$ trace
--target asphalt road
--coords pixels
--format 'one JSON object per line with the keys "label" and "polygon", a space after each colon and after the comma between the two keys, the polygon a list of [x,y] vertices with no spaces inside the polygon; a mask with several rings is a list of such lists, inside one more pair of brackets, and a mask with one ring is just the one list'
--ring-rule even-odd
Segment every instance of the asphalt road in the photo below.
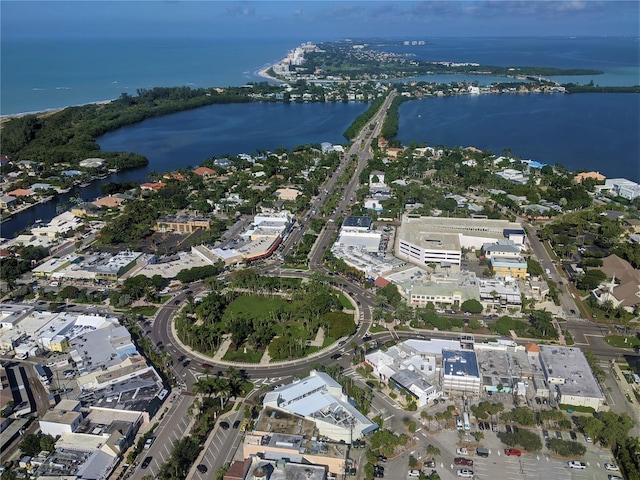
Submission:
{"label": "asphalt road", "polygon": [[[344,291],[352,300],[356,307],[358,327],[357,332],[342,345],[338,344],[318,354],[296,361],[264,365],[246,364],[241,367],[251,381],[258,385],[285,383],[292,378],[307,374],[312,365],[339,363],[348,371],[350,364],[352,343],[361,344],[371,325],[371,311],[374,305],[374,295],[341,277]],[[384,106],[370,123],[376,125],[371,133],[366,126],[343,158],[340,170],[356,155],[358,164],[351,180],[344,188],[344,193],[335,213],[320,233],[311,251],[309,261],[310,271],[281,272],[278,266],[268,266],[263,270],[281,275],[305,277],[317,271],[330,275],[322,265],[322,256],[337,229],[335,221],[350,205],[358,188],[359,175],[373,156],[369,139],[378,136],[385,113],[393,98],[393,94],[386,99]],[[204,370],[202,363],[212,364],[211,374],[225,373],[229,364],[225,362],[217,362],[211,358],[185,348],[173,336],[171,326],[172,317],[181,303],[187,300],[187,291],[181,292],[157,312],[150,334],[153,343],[162,342],[164,348],[174,359],[173,367],[175,376],[183,381],[188,391]],[[221,430],[217,424],[196,464],[203,463],[207,468],[207,473],[203,474],[192,468],[191,478],[202,479],[209,478],[218,468],[231,459],[242,437],[236,429]],[[570,315],[570,319],[565,325],[572,333],[578,345],[582,347],[586,344],[597,356],[610,358],[620,354],[620,350],[609,346],[602,340],[602,328]],[[400,428],[406,413],[382,395],[374,395],[372,406],[375,411],[382,413],[384,418],[393,423],[389,426]],[[548,254],[538,239],[534,228],[530,227],[529,237],[532,249],[541,262],[543,267],[551,269],[553,280],[559,284],[561,278]],[[339,175],[333,175],[306,214],[309,218],[318,215],[324,198],[331,194]],[[308,227],[307,222],[301,222],[298,228],[293,229],[283,243],[282,249],[285,253],[299,242]],[[372,336],[382,342],[394,339],[416,337],[416,332],[382,332]],[[560,302],[566,312],[578,311],[573,298],[565,286],[561,286]],[[454,332],[424,332],[425,337],[458,339],[459,334]],[[205,288],[201,282],[190,286],[194,295]],[[167,439],[157,446],[159,452],[167,451]],[[227,421],[231,424],[242,415],[236,411]],[[167,432],[173,432],[173,427],[168,427]],[[331,357],[337,354],[341,355],[339,359]],[[185,422],[177,418],[174,422]]]}
{"label": "asphalt road", "polygon": [[[178,439],[188,434],[187,429],[190,423],[191,419],[187,412],[195,397],[188,395],[177,395],[173,401],[167,414],[160,423],[154,434],[156,438],[154,442],[148,450],[143,450],[137,460],[140,464],[137,465],[129,478],[133,480],[139,480],[146,475],[152,475],[155,479],[161,466],[169,458],[174,442]],[[146,456],[152,456],[152,461],[146,469],[142,469],[140,465]]]}

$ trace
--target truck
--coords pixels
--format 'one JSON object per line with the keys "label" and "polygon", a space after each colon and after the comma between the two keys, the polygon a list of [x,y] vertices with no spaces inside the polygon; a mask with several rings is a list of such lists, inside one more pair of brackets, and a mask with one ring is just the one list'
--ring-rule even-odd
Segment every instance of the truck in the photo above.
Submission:
{"label": "truck", "polygon": [[35,363],[34,368],[34,369],[38,378],[43,385],[48,386],[50,382],[49,377],[45,370],[41,365]]}
{"label": "truck", "polygon": [[487,457],[491,454],[491,450],[487,448],[477,448],[476,450],[476,454],[481,457]]}
{"label": "truck", "polygon": [[470,429],[470,423],[469,416],[467,412],[464,412],[463,416],[464,426],[464,430],[469,431]]}

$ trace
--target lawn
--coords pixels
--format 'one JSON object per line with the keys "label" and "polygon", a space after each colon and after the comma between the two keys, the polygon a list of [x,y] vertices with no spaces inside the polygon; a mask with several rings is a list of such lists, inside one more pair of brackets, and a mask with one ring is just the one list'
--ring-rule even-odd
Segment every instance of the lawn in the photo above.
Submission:
{"label": "lawn", "polygon": [[640,339],[635,336],[610,335],[610,336],[605,337],[605,340],[609,345],[620,348],[633,348],[636,346],[640,346]]}
{"label": "lawn", "polygon": [[283,311],[287,311],[290,304],[284,299],[280,297],[260,297],[240,296],[228,305],[225,311],[225,317],[232,316],[236,316],[240,314],[245,314],[250,317],[259,319],[266,318],[273,318],[272,312]]}
{"label": "lawn", "polygon": [[246,354],[242,348],[238,350],[228,349],[224,356],[223,355],[223,360],[228,361],[242,362],[253,363],[259,363],[262,358],[264,351],[255,351],[247,347]]}
{"label": "lawn", "polygon": [[156,312],[159,309],[155,306],[151,305],[146,305],[148,306],[143,306],[133,307],[130,309],[131,313],[140,315],[149,316],[153,316]]}
{"label": "lawn", "polygon": [[340,305],[345,309],[350,310],[354,309],[352,304],[344,294],[340,293],[339,295],[339,299]]}

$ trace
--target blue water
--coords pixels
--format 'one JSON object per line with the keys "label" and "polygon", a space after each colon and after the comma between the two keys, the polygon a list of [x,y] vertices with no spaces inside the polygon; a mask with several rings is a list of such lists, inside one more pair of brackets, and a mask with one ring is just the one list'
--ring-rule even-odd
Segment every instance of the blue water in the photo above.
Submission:
{"label": "blue water", "polygon": [[470,62],[505,67],[525,66],[590,69],[603,71],[605,74],[590,76],[564,76],[550,77],[561,83],[571,82],[585,84],[592,80],[599,86],[625,86],[640,85],[640,39],[636,37],[599,37],[561,38],[552,37],[520,38],[491,37],[481,38],[428,38],[425,45],[417,46],[391,45],[382,45],[376,48],[380,50],[412,54],[419,60],[432,61]]}
{"label": "blue water", "polygon": [[147,120],[135,125],[128,126],[107,134],[97,140],[102,150],[109,151],[133,151],[145,155],[150,161],[148,169],[160,172],[185,166],[189,164],[197,166],[206,158],[243,153],[253,154],[259,149],[273,150],[280,147],[291,148],[295,146],[321,142],[346,143],[343,133],[357,116],[366,110],[368,105],[363,103],[307,104],[253,103],[244,104],[214,105]]}
{"label": "blue water", "polygon": [[559,163],[572,170],[585,169],[599,171],[609,177],[621,177],[640,182],[640,95],[636,94],[539,94],[519,95],[515,94],[445,97],[406,102],[401,105],[398,138],[405,144],[415,142],[427,142],[431,145],[473,147],[499,154],[508,148],[514,156],[552,165]]}
{"label": "blue water", "polygon": [[[0,45],[0,114],[42,110],[115,98],[124,92],[135,94],[136,89],[157,86],[190,85],[198,87],[238,85],[259,80],[255,71],[278,60],[300,43],[301,39],[242,39],[231,42],[223,39],[102,39],[3,40]],[[609,177],[620,176],[640,181],[639,111],[640,95],[528,95],[437,98],[401,105],[399,138],[406,143],[414,140],[435,145],[471,145],[498,153],[508,148],[514,155],[551,164],[560,163],[571,169],[585,168],[599,170]],[[99,141],[104,150],[127,150],[142,153],[150,159],[149,167],[121,173],[102,182],[130,180],[145,181],[149,171],[163,171],[200,163],[207,157],[327,141],[343,143],[342,132],[367,105],[359,104],[318,105],[244,104],[210,107],[149,120],[106,135]],[[394,47],[396,51],[413,52],[422,60],[466,61],[498,65],[537,65],[605,70],[605,74],[592,78],[599,85],[639,85],[640,59],[637,38],[518,39],[508,38],[443,38],[430,40],[425,47]],[[46,221],[55,215],[54,203],[35,207],[2,225],[2,236],[11,236],[39,218]],[[76,193],[86,200],[99,196],[99,182]],[[456,79],[432,77],[425,80],[449,82]],[[587,83],[591,78],[577,77],[577,83]]]}
{"label": "blue water", "polygon": [[104,151],[133,151],[144,154],[150,161],[148,165],[139,169],[123,171],[83,188],[79,188],[60,196],[57,201],[38,205],[15,216],[9,221],[2,224],[0,237],[10,238],[38,220],[48,221],[56,215],[56,205],[68,203],[70,198],[79,197],[86,201],[91,201],[100,196],[100,185],[111,182],[136,181],[142,183],[147,181],[150,171],[160,172],[200,165],[207,158],[228,154],[255,153],[259,149],[291,148],[301,145],[326,141],[337,144],[346,142],[342,135],[351,122],[368,107],[363,103],[309,104],[255,104],[214,105],[147,120],[138,124],[126,127],[101,137],[98,141]]}
{"label": "blue water", "polygon": [[[32,40],[3,38],[0,44],[0,115],[43,110],[116,98],[123,92],[134,94],[138,88],[185,85],[200,87],[241,85],[249,81],[261,81],[256,73],[262,66],[279,60],[301,43],[301,39],[285,38],[245,38],[234,40],[214,38],[115,38],[57,38]],[[592,77],[595,83],[601,85],[640,85],[640,54],[638,38],[432,38],[423,46],[385,46],[376,48],[414,54],[421,60],[468,62],[505,66],[550,66],[562,68],[586,68],[604,70],[605,74]],[[558,77],[559,82],[588,83],[591,77]],[[434,76],[423,80],[439,82],[452,80]],[[486,77],[478,77],[484,84]],[[323,39],[302,39],[319,41]]]}
{"label": "blue water", "polygon": [[1,71],[0,111],[1,115],[38,111],[117,98],[124,92],[134,95],[137,89],[164,86],[222,87],[243,85],[249,81],[265,81],[256,74],[261,67],[278,61],[301,42],[288,39],[245,40],[234,42],[217,39],[165,38],[128,39],[124,38],[107,39],[99,38],[82,39],[56,38],[48,41],[16,39],[3,40],[0,47]]}

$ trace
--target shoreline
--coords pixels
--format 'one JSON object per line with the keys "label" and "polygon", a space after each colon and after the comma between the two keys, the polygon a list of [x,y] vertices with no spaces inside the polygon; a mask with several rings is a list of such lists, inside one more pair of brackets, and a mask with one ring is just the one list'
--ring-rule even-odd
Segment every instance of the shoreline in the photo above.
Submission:
{"label": "shoreline", "polygon": [[67,108],[75,107],[79,107],[87,105],[107,105],[118,98],[113,99],[94,101],[84,103],[69,105],[62,107],[58,107],[50,108],[38,111],[21,112],[17,113],[5,114],[0,115],[0,125],[14,118],[18,118],[30,115],[42,116],[47,115],[51,115],[60,112]]}

